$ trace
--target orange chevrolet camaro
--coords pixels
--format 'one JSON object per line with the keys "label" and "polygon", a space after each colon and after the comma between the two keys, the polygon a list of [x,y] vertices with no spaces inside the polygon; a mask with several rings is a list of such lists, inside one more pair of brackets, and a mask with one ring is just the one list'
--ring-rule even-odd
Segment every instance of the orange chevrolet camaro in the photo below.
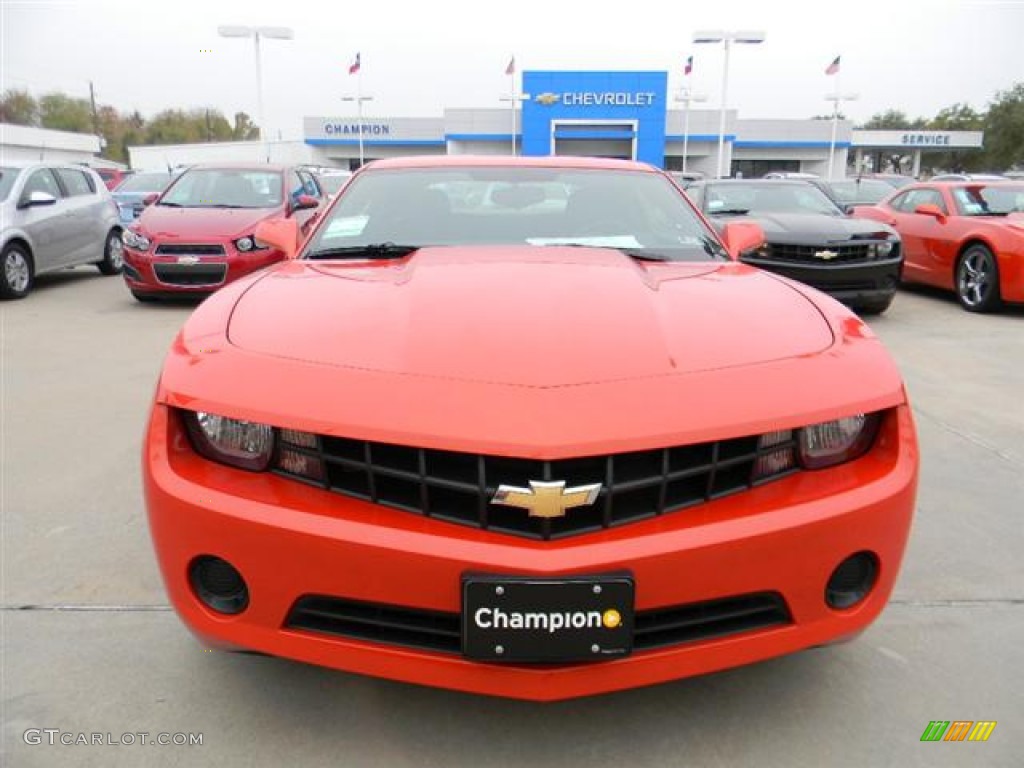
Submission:
{"label": "orange chevrolet camaro", "polygon": [[207,647],[249,650],[401,681],[531,700],[556,700],[640,686],[733,667],[853,637],[880,615],[894,586],[911,523],[919,467],[915,431],[901,375],[879,340],[854,314],[816,290],[737,262],[763,241],[757,225],[730,222],[719,238],[665,174],[642,163],[578,158],[434,157],[374,162],[356,174],[306,238],[292,218],[261,224],[256,237],[286,253],[287,260],[224,288],[198,307],[173,343],[160,377],[144,447],[144,482],[152,535],[167,590],[179,616]]}
{"label": "orange chevrolet camaro", "polygon": [[902,239],[905,259],[902,281],[926,284],[955,291],[962,306],[969,311],[984,312],[997,310],[1005,303],[1024,303],[1024,183],[961,181],[922,183],[904,187],[876,205],[855,207],[852,215],[887,223],[898,231]]}

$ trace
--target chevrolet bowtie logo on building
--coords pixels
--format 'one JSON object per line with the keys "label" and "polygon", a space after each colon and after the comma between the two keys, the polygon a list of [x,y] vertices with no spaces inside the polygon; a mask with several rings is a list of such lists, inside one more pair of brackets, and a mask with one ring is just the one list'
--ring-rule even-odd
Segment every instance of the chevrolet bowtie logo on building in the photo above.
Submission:
{"label": "chevrolet bowtie logo on building", "polygon": [[839,255],[837,252],[829,250],[821,250],[814,253],[815,257],[825,260],[830,260],[835,258]]}
{"label": "chevrolet bowtie logo on building", "polygon": [[563,517],[567,509],[591,505],[596,500],[602,486],[600,483],[567,488],[565,481],[551,482],[531,481],[528,488],[524,488],[506,485],[500,485],[493,498],[492,503],[527,509],[530,517],[547,518]]}
{"label": "chevrolet bowtie logo on building", "polygon": [[558,94],[550,92],[545,92],[540,94],[535,97],[535,101],[542,105],[549,106],[561,101],[561,96]]}

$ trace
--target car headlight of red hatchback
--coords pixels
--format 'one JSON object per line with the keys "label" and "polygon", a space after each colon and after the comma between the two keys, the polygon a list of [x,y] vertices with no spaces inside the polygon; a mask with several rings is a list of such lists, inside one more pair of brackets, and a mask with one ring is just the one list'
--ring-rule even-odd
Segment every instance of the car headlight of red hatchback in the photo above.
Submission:
{"label": "car headlight of red hatchback", "polygon": [[123,233],[122,238],[124,245],[138,251],[144,251],[148,250],[151,244],[150,240],[146,236],[127,228]]}
{"label": "car headlight of red hatchback", "polygon": [[253,236],[244,236],[234,241],[234,246],[239,252],[243,252],[267,250],[267,246],[263,246],[258,244]]}

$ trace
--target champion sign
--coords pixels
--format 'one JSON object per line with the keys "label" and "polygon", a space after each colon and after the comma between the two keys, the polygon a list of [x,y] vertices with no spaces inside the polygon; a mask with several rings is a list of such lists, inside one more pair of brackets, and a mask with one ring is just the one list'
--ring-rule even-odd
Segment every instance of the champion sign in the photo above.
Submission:
{"label": "champion sign", "polygon": [[[360,133],[360,125],[357,123],[352,124],[344,123],[324,123],[324,133],[328,135],[347,135],[358,136]],[[364,124],[361,126],[363,135],[387,136],[391,133],[391,126],[382,124]]]}

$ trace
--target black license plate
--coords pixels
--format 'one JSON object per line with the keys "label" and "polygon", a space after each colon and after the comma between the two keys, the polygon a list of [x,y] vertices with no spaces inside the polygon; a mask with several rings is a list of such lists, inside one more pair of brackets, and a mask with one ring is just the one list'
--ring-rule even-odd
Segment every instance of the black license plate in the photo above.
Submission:
{"label": "black license plate", "polygon": [[463,578],[462,619],[462,644],[464,656],[472,659],[499,662],[531,662],[540,663],[598,661],[626,656],[632,651],[634,603],[634,582],[628,574],[614,574],[605,576],[546,579],[484,575],[468,575]]}

